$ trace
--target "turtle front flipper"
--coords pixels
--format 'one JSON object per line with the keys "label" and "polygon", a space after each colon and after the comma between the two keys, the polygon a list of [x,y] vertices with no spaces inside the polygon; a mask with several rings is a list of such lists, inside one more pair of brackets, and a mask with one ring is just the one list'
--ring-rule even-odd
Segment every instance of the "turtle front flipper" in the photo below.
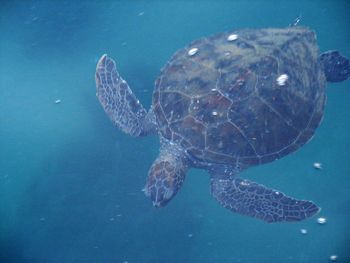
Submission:
{"label": "turtle front flipper", "polygon": [[158,158],[154,162],[152,166],[149,171],[146,185],[143,191],[144,191],[146,196],[151,198],[152,202],[155,207],[162,207],[166,205],[176,194],[181,187],[185,178],[186,173],[188,169],[187,163],[183,155],[182,151],[177,149],[176,145],[163,145],[160,153]]}
{"label": "turtle front flipper", "polygon": [[332,82],[340,82],[345,80],[349,78],[350,76],[350,60],[343,56],[337,51],[328,51],[323,53],[322,53],[319,58],[322,65],[323,65],[324,71],[326,78],[327,81]]}
{"label": "turtle front flipper", "polygon": [[248,216],[260,219],[266,222],[270,223],[286,221],[301,221],[314,215],[321,209],[312,202],[304,200],[297,200],[287,196],[279,191],[269,189],[262,185],[238,178],[232,179],[211,178],[211,192],[215,199],[219,201],[219,203],[229,210]]}
{"label": "turtle front flipper", "polygon": [[96,70],[96,80],[97,96],[103,108],[113,123],[126,133],[135,136],[139,136],[151,134],[156,134],[156,126],[152,109],[148,114],[146,111],[132,92],[126,81],[122,79],[117,70],[115,61],[104,54],[98,62]]}

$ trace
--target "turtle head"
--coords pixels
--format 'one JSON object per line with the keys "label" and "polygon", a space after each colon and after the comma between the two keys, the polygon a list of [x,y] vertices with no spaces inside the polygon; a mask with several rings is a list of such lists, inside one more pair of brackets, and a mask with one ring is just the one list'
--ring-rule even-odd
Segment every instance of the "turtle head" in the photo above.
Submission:
{"label": "turtle head", "polygon": [[162,207],[166,205],[176,194],[181,187],[184,180],[187,167],[182,163],[181,158],[177,158],[170,154],[164,154],[160,153],[162,154],[156,159],[151,168],[149,172],[146,185],[143,190],[146,196],[150,197],[155,207]]}

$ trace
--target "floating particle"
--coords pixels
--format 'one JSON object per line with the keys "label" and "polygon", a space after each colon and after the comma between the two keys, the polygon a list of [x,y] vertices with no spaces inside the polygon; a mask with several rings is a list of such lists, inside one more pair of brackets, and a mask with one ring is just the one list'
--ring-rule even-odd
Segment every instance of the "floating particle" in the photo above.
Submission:
{"label": "floating particle", "polygon": [[145,12],[141,11],[143,12],[139,12],[138,15],[139,16],[143,16]]}
{"label": "floating particle", "polygon": [[337,255],[331,255],[329,258],[329,260],[334,262],[337,261],[338,257]]}
{"label": "floating particle", "polygon": [[191,56],[195,55],[198,51],[198,48],[193,48],[188,51],[188,55]]}
{"label": "floating particle", "polygon": [[217,116],[218,114],[218,112],[217,111],[213,111],[212,114],[213,116]]}
{"label": "floating particle", "polygon": [[308,234],[308,233],[307,229],[300,229],[300,233],[304,235]]}
{"label": "floating particle", "polygon": [[187,235],[189,236],[187,237],[192,238],[193,236],[193,234],[191,233]]}
{"label": "floating particle", "polygon": [[300,14],[299,16],[298,16],[294,19],[293,23],[289,24],[289,26],[294,27],[292,26],[297,26],[299,23],[302,17],[301,16]]}
{"label": "floating particle", "polygon": [[315,162],[313,165],[314,168],[320,170],[322,169],[322,164],[318,162]]}
{"label": "floating particle", "polygon": [[236,34],[232,34],[228,36],[227,39],[229,41],[233,41],[238,39],[238,35]]}
{"label": "floating particle", "polygon": [[317,222],[320,224],[325,224],[327,221],[327,219],[323,217],[319,217],[318,219],[317,217]]}
{"label": "floating particle", "polygon": [[59,99],[57,99],[53,102],[56,104],[62,103],[61,102],[61,100]]}
{"label": "floating particle", "polygon": [[289,78],[287,74],[281,74],[276,80],[278,85],[280,86],[284,86],[286,83],[286,82],[288,79]]}

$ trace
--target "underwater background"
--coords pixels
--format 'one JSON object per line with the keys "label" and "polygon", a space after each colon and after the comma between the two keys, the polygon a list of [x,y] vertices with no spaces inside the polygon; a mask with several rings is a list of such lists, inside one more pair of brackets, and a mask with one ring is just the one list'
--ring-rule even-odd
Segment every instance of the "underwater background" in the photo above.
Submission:
{"label": "underwater background", "polygon": [[[286,27],[301,15],[300,25],[307,26],[316,31],[320,50],[338,49],[345,56],[350,57],[350,0],[310,1],[59,1],[8,1],[0,0],[0,262],[5,263],[59,263],[88,262],[121,263],[240,262],[244,263],[269,262],[329,262],[330,255],[338,255],[337,262],[350,262],[350,117],[350,81],[328,85],[327,92],[328,98],[324,118],[312,141],[295,153],[275,162],[246,170],[242,176],[282,191],[293,197],[312,200],[323,208],[316,217],[297,223],[269,224],[233,213],[223,208],[209,194],[209,176],[206,171],[191,169],[179,194],[163,209],[153,208],[150,200],[142,192],[148,170],[158,153],[159,146],[158,137],[133,138],[126,135],[112,125],[96,99],[94,73],[97,61],[102,54],[107,53],[117,60],[118,68],[145,107],[150,106],[154,82],[161,68],[175,51],[197,38],[223,31],[241,28]],[[323,170],[313,169],[313,162],[322,162]],[[325,217],[328,223],[321,225],[317,223],[317,217]],[[303,236],[300,229],[306,229],[308,233]]]}

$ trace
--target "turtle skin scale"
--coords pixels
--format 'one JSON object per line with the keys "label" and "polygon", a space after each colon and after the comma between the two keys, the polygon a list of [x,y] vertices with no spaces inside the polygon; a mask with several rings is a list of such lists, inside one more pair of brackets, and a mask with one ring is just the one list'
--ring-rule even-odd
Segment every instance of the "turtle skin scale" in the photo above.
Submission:
{"label": "turtle skin scale", "polygon": [[[273,161],[297,150],[312,137],[322,118],[326,98],[325,93],[326,81],[322,67],[318,60],[318,50],[315,33],[306,28],[293,27],[285,29],[241,30],[215,35],[197,40],[175,53],[166,66],[162,69],[153,94],[153,108],[161,135],[165,138],[182,146],[189,156],[200,163],[230,164],[239,169]],[[284,74],[288,77],[282,85],[276,80]],[[229,42],[228,37],[234,33],[238,38]],[[193,55],[189,55],[189,51],[195,48],[199,50]]]}

